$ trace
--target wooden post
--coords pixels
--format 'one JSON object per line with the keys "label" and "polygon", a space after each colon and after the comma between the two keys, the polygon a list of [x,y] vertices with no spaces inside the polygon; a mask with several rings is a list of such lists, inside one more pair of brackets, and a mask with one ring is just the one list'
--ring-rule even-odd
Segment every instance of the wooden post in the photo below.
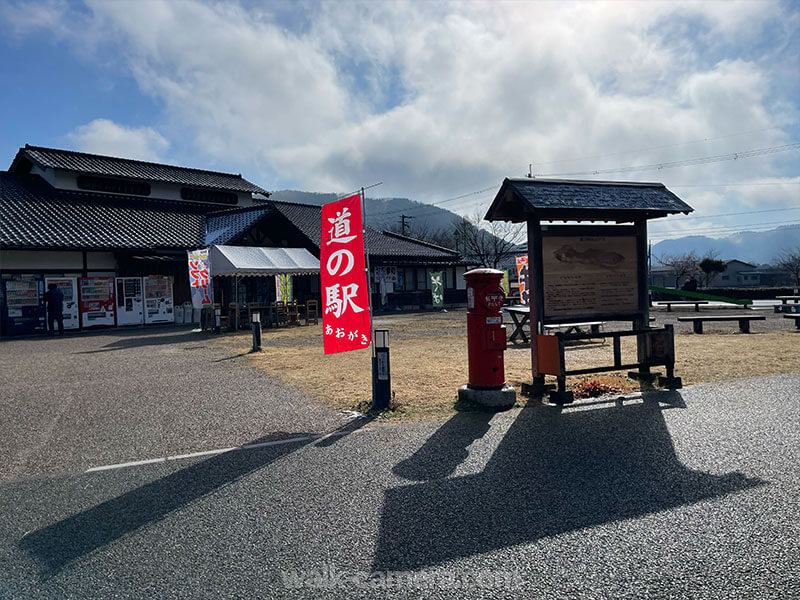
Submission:
{"label": "wooden post", "polygon": [[[647,256],[647,222],[645,218],[634,220],[634,231],[636,238],[637,261],[638,265],[637,274],[637,310],[638,314],[633,324],[635,329],[649,329],[649,302]],[[637,338],[637,356],[640,363],[645,362],[646,352],[646,337],[640,334]],[[639,373],[645,375],[650,374],[650,368],[647,364],[639,367]]]}
{"label": "wooden post", "polygon": [[529,291],[529,323],[531,335],[531,345],[532,384],[534,391],[539,386],[544,386],[544,375],[540,374],[538,368],[538,351],[537,336],[543,332],[544,293],[543,286],[542,259],[542,242],[541,225],[539,217],[528,217],[527,225],[528,243],[528,284],[532,287]]}

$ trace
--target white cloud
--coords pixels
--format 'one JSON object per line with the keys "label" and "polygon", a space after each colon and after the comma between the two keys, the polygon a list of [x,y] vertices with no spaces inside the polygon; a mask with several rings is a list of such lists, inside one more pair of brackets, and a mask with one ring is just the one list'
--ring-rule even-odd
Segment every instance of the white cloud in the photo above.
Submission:
{"label": "white cloud", "polygon": [[[115,2],[91,0],[87,35],[113,43],[141,88],[165,108],[158,120],[184,148],[187,164],[211,162],[239,172],[267,187],[293,186],[316,191],[344,191],[383,180],[379,193],[433,201],[480,189],[507,176],[523,175],[532,161],[536,172],[559,173],[663,162],[787,143],[787,121],[797,114],[796,96],[774,97],[776,65],[759,61],[764,27],[772,27],[770,35],[789,39],[796,16],[778,2],[577,2],[328,2],[301,5],[303,29],[291,29],[271,13],[234,4],[208,4],[194,0]],[[633,177],[672,184],[732,182],[786,176],[787,160],[773,156],[638,174]],[[687,200],[708,212],[750,201],[742,193],[687,191]],[[469,212],[472,198],[446,205]]]}
{"label": "white cloud", "polygon": [[90,153],[122,157],[148,161],[163,162],[164,156],[170,145],[167,139],[150,127],[129,128],[106,119],[95,119],[89,123],[78,127],[67,135],[67,139],[77,150]]}

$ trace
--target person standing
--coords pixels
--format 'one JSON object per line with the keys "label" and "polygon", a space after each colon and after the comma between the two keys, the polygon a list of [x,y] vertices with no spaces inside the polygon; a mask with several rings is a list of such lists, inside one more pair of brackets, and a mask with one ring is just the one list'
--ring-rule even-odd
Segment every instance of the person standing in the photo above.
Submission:
{"label": "person standing", "polygon": [[59,323],[58,324],[59,335],[63,335],[64,330],[63,319],[63,304],[64,296],[62,292],[55,283],[50,283],[47,291],[44,296],[46,302],[48,318],[48,336],[54,336],[55,322]]}

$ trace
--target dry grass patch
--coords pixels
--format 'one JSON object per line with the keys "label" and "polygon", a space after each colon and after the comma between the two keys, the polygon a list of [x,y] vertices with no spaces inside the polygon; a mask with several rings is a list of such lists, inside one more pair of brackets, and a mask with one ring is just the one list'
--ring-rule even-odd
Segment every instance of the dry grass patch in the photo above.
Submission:
{"label": "dry grass patch", "polygon": [[[374,327],[386,327],[390,333],[392,387],[394,394],[394,418],[417,419],[447,415],[454,410],[457,388],[467,382],[467,351],[465,313],[461,311],[453,313],[431,313],[416,315],[402,315],[376,318]],[[321,325],[264,331],[262,352],[247,357],[259,368],[334,408],[366,410],[370,406],[371,382],[370,351],[364,350],[325,356],[323,352]],[[743,334],[676,334],[676,373],[686,385],[743,377],[800,371],[800,335],[788,330],[767,333]],[[567,347],[567,368],[573,368],[613,364],[610,339],[604,344],[586,344]],[[512,347],[505,353],[506,380],[519,390],[522,382],[530,381],[530,352],[527,346]],[[594,379],[620,388],[622,392],[639,391],[638,384],[627,379],[623,372],[568,378],[568,386]],[[252,345],[250,333],[221,337],[219,343],[227,345],[233,352],[244,352]],[[634,337],[622,338],[623,362],[634,361],[636,354]]]}

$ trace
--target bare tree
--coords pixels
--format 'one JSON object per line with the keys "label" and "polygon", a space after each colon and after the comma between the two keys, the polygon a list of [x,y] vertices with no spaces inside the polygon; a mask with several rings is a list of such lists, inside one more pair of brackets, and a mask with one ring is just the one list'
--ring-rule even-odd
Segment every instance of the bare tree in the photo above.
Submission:
{"label": "bare tree", "polygon": [[666,254],[656,258],[657,262],[663,266],[669,268],[671,276],[675,278],[675,288],[679,288],[680,280],[686,277],[689,278],[698,276],[700,272],[699,261],[696,253],[694,251],[679,255],[668,255]]}
{"label": "bare tree", "polygon": [[783,250],[778,256],[775,261],[775,267],[785,272],[794,279],[794,285],[800,286],[800,247],[798,247],[793,250]]}
{"label": "bare tree", "polygon": [[526,225],[500,221],[484,221],[479,213],[471,217],[463,217],[455,221],[453,233],[457,248],[467,260],[473,261],[481,266],[497,268],[501,261],[514,253],[514,248],[526,238]]}

